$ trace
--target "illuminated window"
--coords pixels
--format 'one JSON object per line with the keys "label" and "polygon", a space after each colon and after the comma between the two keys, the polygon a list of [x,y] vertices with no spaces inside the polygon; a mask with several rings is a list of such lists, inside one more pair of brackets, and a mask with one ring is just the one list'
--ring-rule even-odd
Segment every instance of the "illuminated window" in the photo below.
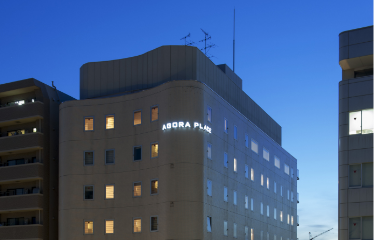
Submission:
{"label": "illuminated window", "polygon": [[158,187],[159,189],[158,183],[159,185],[158,180],[151,180],[151,195],[159,193],[158,192]]}
{"label": "illuminated window", "polygon": [[106,150],[105,153],[105,163],[108,164],[114,164],[115,162],[115,150],[113,149],[109,150]]}
{"label": "illuminated window", "polygon": [[256,141],[252,139],[251,140],[251,150],[255,152],[256,153],[258,153],[258,145]]}
{"label": "illuminated window", "polygon": [[106,199],[114,199],[114,185],[106,185]]}
{"label": "illuminated window", "polygon": [[291,218],[291,225],[294,225],[294,219],[292,215]]}
{"label": "illuminated window", "polygon": [[249,230],[247,226],[245,226],[245,240],[248,240],[249,234]]}
{"label": "illuminated window", "polygon": [[234,139],[237,140],[237,127],[238,126],[234,125]]}
{"label": "illuminated window", "polygon": [[255,169],[251,168],[251,180],[254,181],[254,170]]}
{"label": "illuminated window", "polygon": [[37,128],[33,128],[33,131],[34,133],[37,132]]}
{"label": "illuminated window", "polygon": [[106,118],[106,129],[114,129],[114,115],[107,115]]}
{"label": "illuminated window", "polygon": [[274,218],[276,221],[277,217],[277,211],[275,207],[274,209]]}
{"label": "illuminated window", "polygon": [[248,204],[249,201],[247,200],[249,200],[247,194],[245,197],[245,209],[248,209],[249,202]]}
{"label": "illuminated window", "polygon": [[267,178],[267,189],[269,190],[270,189],[269,178]]}
{"label": "illuminated window", "polygon": [[228,133],[228,120],[226,119],[224,119],[224,132],[227,133]]}
{"label": "illuminated window", "polygon": [[208,159],[212,159],[212,145],[209,143],[207,143],[207,155]]}
{"label": "illuminated window", "polygon": [[249,176],[249,172],[248,174],[249,170],[249,169],[248,165],[245,165],[245,178],[248,178]]}
{"label": "illuminated window", "polygon": [[269,161],[269,151],[265,148],[263,148],[263,158],[268,161]]}
{"label": "illuminated window", "polygon": [[284,164],[284,171],[288,176],[289,174],[289,166],[286,164]]}
{"label": "illuminated window", "polygon": [[247,134],[245,134],[245,145],[248,149],[249,145],[249,138]]}
{"label": "illuminated window", "polygon": [[138,161],[141,160],[141,146],[135,146],[133,149],[133,153],[134,161]]}
{"label": "illuminated window", "polygon": [[254,240],[254,231],[252,227],[251,230],[251,240]]}
{"label": "illuminated window", "polygon": [[226,152],[224,154],[224,167],[228,168],[228,156]]}
{"label": "illuminated window", "polygon": [[212,181],[208,179],[207,180],[207,194],[208,196],[212,196]]}
{"label": "illuminated window", "polygon": [[228,191],[227,187],[224,187],[224,201],[227,202],[228,202]]}
{"label": "illuminated window", "polygon": [[233,204],[236,205],[237,205],[237,191],[234,190],[233,193]]}
{"label": "illuminated window", "polygon": [[227,221],[224,221],[224,235],[227,236],[228,234],[228,225]]}
{"label": "illuminated window", "polygon": [[280,169],[280,161],[278,157],[276,156],[274,156],[274,165],[278,168]]}
{"label": "illuminated window", "polygon": [[151,216],[150,220],[151,226],[150,225],[151,232],[158,231],[158,216]]}
{"label": "illuminated window", "polygon": [[155,106],[151,107],[151,121],[155,121],[158,120],[159,116],[159,111],[158,106]]}
{"label": "illuminated window", "polygon": [[255,199],[251,198],[251,211],[254,211],[254,200]]}
{"label": "illuminated window", "polygon": [[94,163],[94,152],[92,151],[85,151],[84,154],[84,165],[93,165]]}
{"label": "illuminated window", "polygon": [[280,211],[280,221],[283,222],[283,211]]}
{"label": "illuminated window", "polygon": [[158,157],[159,145],[157,142],[156,143],[152,143],[151,146],[151,158],[155,158]]}
{"label": "illuminated window", "polygon": [[261,175],[261,186],[265,185],[264,184],[264,177],[262,173]]}
{"label": "illuminated window", "polygon": [[212,108],[208,106],[207,107],[207,121],[212,122]]}
{"label": "illuminated window", "polygon": [[94,129],[94,118],[92,117],[86,117],[84,118],[85,122],[85,131],[93,131]]}
{"label": "illuminated window", "polygon": [[212,218],[209,216],[207,216],[207,232],[211,232],[212,230]]}
{"label": "illuminated window", "polygon": [[141,231],[141,218],[134,218],[133,221],[133,232],[136,233],[140,233]]}
{"label": "illuminated window", "polygon": [[237,160],[238,159],[234,158],[234,172],[237,172]]}
{"label": "illuminated window", "polygon": [[290,217],[288,213],[287,216],[287,224],[290,224]]}
{"label": "illuminated window", "polygon": [[93,234],[93,221],[85,221],[85,234]]}
{"label": "illuminated window", "polygon": [[114,220],[105,220],[105,234],[114,234]]}
{"label": "illuminated window", "polygon": [[133,197],[141,197],[141,182],[136,182],[134,183],[133,184]]}
{"label": "illuminated window", "polygon": [[269,205],[267,205],[267,217],[271,216],[270,215]]}
{"label": "illuminated window", "polygon": [[365,110],[357,111],[349,113],[349,135],[358,134],[366,134],[373,133],[373,126],[374,116],[373,109],[367,109]]}
{"label": "illuminated window", "polygon": [[233,225],[233,237],[236,238],[237,238],[237,225],[235,222]]}
{"label": "illuminated window", "polygon": [[260,208],[260,212],[262,216],[263,214],[263,203],[261,201]]}
{"label": "illuminated window", "polygon": [[276,182],[274,180],[274,193],[278,192],[277,191]]}
{"label": "illuminated window", "polygon": [[84,186],[84,199],[87,200],[93,200],[93,196],[94,186],[92,185],[86,185],[88,186]]}
{"label": "illuminated window", "polygon": [[137,110],[139,111],[134,111],[134,125],[140,125],[141,123],[141,110]]}

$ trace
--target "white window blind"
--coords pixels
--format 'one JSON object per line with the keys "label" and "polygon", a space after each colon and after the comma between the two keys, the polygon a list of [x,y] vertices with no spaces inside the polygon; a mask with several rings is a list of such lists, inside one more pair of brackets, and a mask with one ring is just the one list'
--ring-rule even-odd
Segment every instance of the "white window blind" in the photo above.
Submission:
{"label": "white window blind", "polygon": [[114,185],[106,185],[106,199],[113,199],[114,197]]}
{"label": "white window blind", "polygon": [[114,220],[106,220],[105,223],[105,233],[108,234],[113,234],[114,232]]}
{"label": "white window blind", "polygon": [[106,129],[114,129],[114,115],[107,115],[106,118]]}
{"label": "white window blind", "polygon": [[93,131],[94,129],[94,118],[92,117],[85,117],[85,131]]}
{"label": "white window blind", "polygon": [[238,159],[234,158],[234,172],[237,172],[237,160]]}
{"label": "white window blind", "polygon": [[254,181],[254,170],[255,169],[251,168],[251,180]]}
{"label": "white window blind", "polygon": [[141,219],[139,218],[135,218],[133,221],[133,229],[134,233],[142,232],[141,231]]}
{"label": "white window blind", "polygon": [[256,153],[258,153],[258,145],[256,141],[252,139],[251,140],[251,150],[255,152]]}
{"label": "white window blind", "polygon": [[265,148],[263,148],[263,158],[268,161],[269,161],[269,151]]}
{"label": "white window blind", "polygon": [[275,156],[274,159],[274,165],[278,168],[280,168],[280,162],[279,158]]}

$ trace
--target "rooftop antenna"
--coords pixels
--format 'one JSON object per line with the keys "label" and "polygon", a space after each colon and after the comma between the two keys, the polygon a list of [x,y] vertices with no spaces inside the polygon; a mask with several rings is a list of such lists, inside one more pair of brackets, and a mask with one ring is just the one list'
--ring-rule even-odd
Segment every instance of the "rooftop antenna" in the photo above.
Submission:
{"label": "rooftop antenna", "polygon": [[[179,40],[183,40],[184,38],[185,41],[185,45],[187,45],[187,41],[186,40],[189,36],[190,38],[190,32],[189,34]],[[189,42],[189,44],[190,44],[190,43]]]}
{"label": "rooftop antenna", "polygon": [[234,21],[233,36],[233,72],[235,72],[235,7],[234,9]]}
{"label": "rooftop antenna", "polygon": [[208,56],[207,53],[209,50],[209,49],[214,47],[215,45],[216,44],[211,44],[207,46],[207,40],[211,39],[211,36],[206,32],[202,29],[201,29],[205,36],[204,39],[199,41],[200,42],[204,42],[205,46],[205,47],[200,49],[200,50],[204,50],[206,56]]}

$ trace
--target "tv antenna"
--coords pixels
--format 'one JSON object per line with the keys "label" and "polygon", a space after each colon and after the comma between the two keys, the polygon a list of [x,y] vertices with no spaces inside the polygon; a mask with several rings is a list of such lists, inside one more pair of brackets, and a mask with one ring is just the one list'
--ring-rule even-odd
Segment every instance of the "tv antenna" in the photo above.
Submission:
{"label": "tv antenna", "polygon": [[187,43],[187,38],[191,37],[190,36],[190,32],[189,34],[179,40],[183,40],[184,38],[185,42],[185,46],[193,46],[194,42],[192,41],[188,41]]}
{"label": "tv antenna", "polygon": [[211,44],[207,46],[207,41],[211,39],[211,36],[206,32],[202,29],[201,29],[205,36],[204,39],[199,41],[200,42],[204,42],[205,46],[205,47],[200,49],[200,50],[204,50],[206,56],[208,56],[207,54],[209,51],[209,49],[214,47],[215,45],[216,44]]}
{"label": "tv antenna", "polygon": [[234,9],[234,21],[233,36],[233,72],[235,72],[235,7]]}
{"label": "tv antenna", "polygon": [[318,237],[319,236],[324,234],[332,230],[333,228],[330,229],[317,235],[313,237],[312,236],[311,232],[309,232],[309,240],[312,240]]}

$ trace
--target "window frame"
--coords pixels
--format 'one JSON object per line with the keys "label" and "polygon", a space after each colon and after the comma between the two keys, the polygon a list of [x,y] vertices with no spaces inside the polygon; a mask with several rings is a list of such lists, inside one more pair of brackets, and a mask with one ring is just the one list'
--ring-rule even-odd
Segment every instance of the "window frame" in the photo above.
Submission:
{"label": "window frame", "polygon": [[[269,162],[270,160],[270,152],[267,148],[263,147],[263,159],[264,159]],[[267,152],[268,156],[268,160],[266,157],[265,159],[264,152]]]}
{"label": "window frame", "polygon": [[[275,154],[274,157],[274,166],[279,169],[280,169],[281,165],[280,157],[279,159]],[[276,158],[278,160],[279,166],[279,168],[276,163],[276,161],[277,163]]]}
{"label": "window frame", "polygon": [[[142,186],[142,181],[135,181],[137,182],[133,182],[132,185],[132,193],[133,191],[132,197],[134,198],[138,198],[142,197],[142,189],[143,191]],[[140,196],[135,196],[134,192],[135,194],[134,184],[136,183],[140,183],[141,189],[140,187],[141,192],[140,190]]]}
{"label": "window frame", "polygon": [[[142,123],[143,122],[142,119],[142,109],[136,109],[138,110],[134,110],[133,113],[133,126],[136,126],[142,125]],[[137,124],[135,125],[135,113],[140,111],[141,115],[140,116],[140,121],[141,123],[139,124]]]}
{"label": "window frame", "polygon": [[[86,166],[93,166],[95,163],[95,154],[93,150],[92,151],[90,150],[88,151],[83,151],[83,165]],[[88,152],[92,152],[93,154],[93,164],[86,164],[85,161],[85,153]]]}
{"label": "window frame", "polygon": [[233,205],[237,205],[237,191],[235,190],[233,190]]}
{"label": "window frame", "polygon": [[[105,165],[114,165],[115,163],[115,149],[105,149],[105,156],[104,157],[105,161]],[[113,161],[114,159],[113,163],[107,163],[107,158],[106,160],[107,156],[107,151],[113,151],[114,155],[114,158]]]}
{"label": "window frame", "polygon": [[[104,219],[104,234],[107,235],[111,235],[115,233],[115,220],[113,219]],[[113,233],[107,233],[106,230],[106,222],[108,221],[113,221]]]}
{"label": "window frame", "polygon": [[[212,180],[208,179],[207,180],[207,195],[211,197],[212,197],[212,186],[213,188],[212,184]],[[209,187],[209,184],[208,184],[210,181],[210,188]],[[210,189],[210,195],[209,193],[209,189]]]}
{"label": "window frame", "polygon": [[[83,235],[93,235],[94,233],[94,221],[89,219],[83,219]],[[88,222],[92,222],[93,228],[93,229],[92,233],[85,233],[85,223]]]}
{"label": "window frame", "polygon": [[[159,230],[159,221],[158,221],[159,219],[158,215],[153,215],[149,217],[150,221],[150,232],[158,232]],[[156,217],[157,219],[157,230],[152,230],[152,217]]]}
{"label": "window frame", "polygon": [[234,140],[238,140],[238,136],[236,135],[238,135],[237,131],[238,129],[236,125],[234,123]]}
{"label": "window frame", "polygon": [[210,231],[208,229],[208,222],[207,225],[207,230],[206,228],[207,232],[213,232],[212,231],[212,217],[208,215],[207,218],[207,222],[209,217],[210,225]]}
{"label": "window frame", "polygon": [[[153,159],[160,157],[159,156],[159,142],[157,141],[155,142],[150,143],[150,158]],[[152,144],[156,144],[157,142],[158,147],[157,156],[156,157],[152,157]],[[141,160],[137,160],[135,161],[139,161]]]}
{"label": "window frame", "polygon": [[[257,141],[252,138],[251,139],[251,148],[252,152],[255,152],[258,156],[258,151],[259,145]],[[256,144],[257,148],[257,152],[252,149],[252,142]]]}
{"label": "window frame", "polygon": [[[95,131],[95,116],[91,116],[93,115],[89,116],[83,116],[83,131],[86,132],[91,132]],[[85,130],[85,119],[88,118],[92,118],[93,120],[93,129],[91,130]]]}
{"label": "window frame", "polygon": [[[224,231],[223,235],[226,236],[228,236],[228,221],[224,220]],[[226,228],[225,230],[225,226],[226,224]]]}
{"label": "window frame", "polygon": [[[133,217],[132,220],[133,218],[132,225],[132,231],[133,235],[135,233],[135,234],[140,233],[142,233],[143,228],[142,224],[143,226],[142,222],[142,218],[140,217]],[[141,227],[141,231],[139,232],[135,232],[134,230],[134,220],[138,220],[136,219],[140,219]]]}
{"label": "window frame", "polygon": [[248,164],[245,164],[245,170],[244,168],[245,172],[245,178],[247,178],[248,180],[249,176],[249,168]]}
{"label": "window frame", "polygon": [[[207,121],[211,123],[212,123],[212,109],[208,104],[207,106]],[[208,115],[209,117],[209,108],[210,110],[210,121],[209,119]]]}
{"label": "window frame", "polygon": [[[160,111],[159,106],[157,103],[156,105],[152,105],[150,108],[150,122],[155,122],[159,120],[159,109]],[[152,108],[153,108],[156,107],[158,108],[158,115],[157,118],[158,116],[157,120],[152,120]]]}
{"label": "window frame", "polygon": [[[114,130],[115,128],[115,114],[106,114],[105,117],[105,130]],[[114,122],[113,120],[113,125],[114,127],[109,129],[107,128],[106,123],[107,116],[113,116]]]}
{"label": "window frame", "polygon": [[228,169],[228,155],[225,151],[224,154],[224,167]]}
{"label": "window frame", "polygon": [[[133,162],[143,161],[142,160],[143,156],[142,155],[143,155],[142,152],[142,145],[135,145],[137,146],[133,146]],[[136,147],[140,147],[141,151],[140,149],[141,153],[141,156],[140,160],[135,160],[135,149]]]}
{"label": "window frame", "polygon": [[236,158],[235,157],[233,163],[234,163],[233,167],[234,173],[237,173],[238,171],[237,172],[238,168],[238,162]]}
{"label": "window frame", "polygon": [[[207,158],[210,160],[212,160],[212,144],[209,142],[207,142]],[[209,145],[210,147],[210,157],[209,154]]]}
{"label": "window frame", "polygon": [[249,137],[247,133],[245,135],[245,144],[246,148],[249,148]]}
{"label": "window frame", "polygon": [[[223,198],[224,202],[228,202],[228,187],[224,186],[224,200]],[[226,189],[226,193],[225,195],[225,191]]]}
{"label": "window frame", "polygon": [[[228,128],[229,130],[228,126],[228,122],[227,118],[224,118],[224,131],[227,135],[228,133]],[[226,130],[225,128],[226,126]]]}
{"label": "window frame", "polygon": [[[115,184],[106,184],[104,185],[105,189],[105,198],[103,199],[108,200],[114,200],[115,198]],[[113,198],[107,198],[107,194],[106,189],[107,186],[113,186]]]}
{"label": "window frame", "polygon": [[[94,185],[87,185],[83,185],[83,200],[86,201],[91,201],[95,200],[94,194],[95,190],[94,189]],[[93,187],[93,195],[92,199],[86,199],[85,196],[85,189],[86,187],[90,187],[91,186]]]}
{"label": "window frame", "polygon": [[[151,179],[150,182],[150,194],[151,196],[156,195],[160,194],[159,193],[159,179],[157,178],[155,179]],[[152,193],[152,181],[157,181],[158,182],[157,185],[158,183],[157,193]]]}

